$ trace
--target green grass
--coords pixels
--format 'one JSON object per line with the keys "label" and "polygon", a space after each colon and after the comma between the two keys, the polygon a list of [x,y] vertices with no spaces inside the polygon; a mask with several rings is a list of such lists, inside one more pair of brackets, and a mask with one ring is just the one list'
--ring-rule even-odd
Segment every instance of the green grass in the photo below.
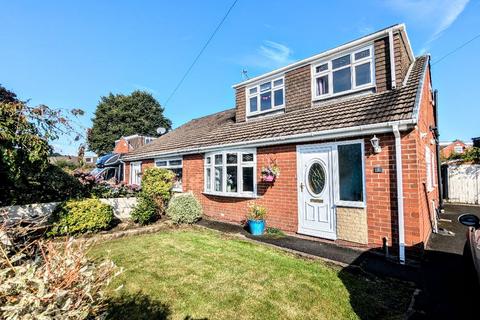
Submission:
{"label": "green grass", "polygon": [[[328,265],[320,261],[306,260],[273,248],[230,237],[217,232],[193,228],[188,228],[153,234],[119,239],[99,244],[92,248],[91,256],[95,258],[108,257],[124,269],[124,273],[113,281],[109,294],[112,302],[110,318],[117,319],[330,319],[400,319],[404,316],[413,288],[401,282],[381,279],[361,274],[355,275],[345,270]],[[124,285],[120,291],[113,291],[120,285]]]}

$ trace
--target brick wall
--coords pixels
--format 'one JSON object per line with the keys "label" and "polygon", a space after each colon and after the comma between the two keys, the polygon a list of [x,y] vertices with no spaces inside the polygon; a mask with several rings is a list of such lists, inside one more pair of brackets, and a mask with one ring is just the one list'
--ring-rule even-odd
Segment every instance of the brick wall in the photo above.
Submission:
{"label": "brick wall", "polygon": [[470,148],[470,146],[459,140],[457,140],[455,141],[441,149],[440,153],[443,158],[447,158],[451,156],[454,152],[455,154],[455,147],[462,147],[463,149],[463,153],[466,149]]}
{"label": "brick wall", "polygon": [[122,137],[115,146],[114,150],[112,151],[115,153],[124,154],[129,152],[129,146],[127,141],[123,138]]}
{"label": "brick wall", "polygon": [[285,75],[285,92],[286,112],[297,110],[303,108],[309,108],[312,104],[311,81],[311,69],[310,65],[307,65],[288,72]]}

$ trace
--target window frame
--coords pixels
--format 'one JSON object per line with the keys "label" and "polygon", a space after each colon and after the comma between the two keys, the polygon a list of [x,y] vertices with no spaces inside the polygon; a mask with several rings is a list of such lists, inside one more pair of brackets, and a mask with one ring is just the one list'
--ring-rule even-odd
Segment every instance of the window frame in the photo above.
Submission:
{"label": "window frame", "polygon": [[[158,168],[173,169],[182,169],[182,180],[180,186],[181,187],[174,187],[173,186],[172,191],[179,192],[183,192],[183,157],[162,157],[158,158],[154,158],[154,166]],[[170,165],[170,161],[177,161],[179,160],[181,161],[180,165]],[[156,165],[158,164],[156,163],[161,161],[166,161],[168,165],[162,166],[164,165]]]}
{"label": "window frame", "polygon": [[[262,80],[256,83],[245,88],[246,104],[246,113],[247,117],[270,113],[276,111],[285,109],[285,77],[283,74],[277,76]],[[268,92],[269,91],[271,92],[271,108],[267,110],[261,110],[261,101],[260,97],[262,93]],[[280,106],[275,106],[274,95],[275,91],[280,90],[278,89],[282,89],[282,98],[283,102]],[[257,111],[251,112],[250,107],[250,98],[257,97]],[[270,90],[261,92],[260,87],[265,84],[270,82],[271,86]],[[278,80],[282,80],[282,84],[275,87],[274,82]],[[256,93],[250,95],[250,90],[256,88]]]}
{"label": "window frame", "polygon": [[[210,152],[204,154],[204,193],[210,195],[245,198],[257,198],[257,152],[256,148],[248,149],[228,149]],[[226,164],[227,154],[237,154],[237,192],[226,192],[227,180],[227,166],[234,166],[234,164]],[[215,165],[215,155],[222,155],[222,191],[215,191],[215,167],[221,165]],[[246,167],[250,167],[253,168],[253,191],[243,191],[243,173],[242,168]],[[251,162],[243,163],[241,155],[249,153],[253,154],[253,159]],[[210,190],[207,189],[207,169],[210,168]],[[210,164],[207,164],[207,158],[211,157]]]}
{"label": "window frame", "polygon": [[[375,71],[375,56],[373,43],[366,44],[349,51],[345,51],[325,59],[319,60],[311,64],[311,92],[313,101],[326,99],[334,97],[348,94],[372,88],[376,86]],[[350,79],[351,89],[335,93],[333,91],[333,73],[347,68],[351,69]],[[370,82],[368,83],[357,86],[356,83],[356,75],[355,68],[369,62],[370,62]],[[328,83],[328,93],[326,94],[318,95],[316,86],[317,84],[317,79],[322,77],[327,75]],[[347,55],[350,55],[350,62],[348,65],[333,69],[332,65],[332,61]],[[370,49],[370,56],[355,60],[355,54],[365,50]],[[327,64],[327,69],[318,73],[316,72],[316,68],[324,64]]]}
{"label": "window frame", "polygon": [[[362,208],[366,208],[366,186],[365,151],[365,143],[363,139],[359,139],[355,140],[341,141],[335,143],[333,146],[333,160],[334,172],[333,176],[334,180],[333,184],[334,192],[334,202],[336,206]],[[338,151],[338,146],[343,145],[349,145],[351,144],[360,144],[361,149],[362,161],[361,165],[362,175],[362,201],[349,201],[340,199],[340,173]]]}

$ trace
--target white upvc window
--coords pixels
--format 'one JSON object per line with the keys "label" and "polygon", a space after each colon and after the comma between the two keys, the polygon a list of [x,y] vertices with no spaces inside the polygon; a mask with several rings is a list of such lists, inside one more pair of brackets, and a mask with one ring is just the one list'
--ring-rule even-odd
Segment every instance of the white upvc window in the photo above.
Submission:
{"label": "white upvc window", "polygon": [[172,190],[178,192],[182,192],[182,185],[183,165],[183,161],[181,157],[177,157],[173,158],[159,158],[155,159],[155,165],[156,167],[168,169],[175,173],[175,178],[174,185]]}
{"label": "white upvc window", "polygon": [[246,88],[246,96],[247,116],[253,116],[255,115],[283,109],[285,105],[284,77],[282,76],[261,82]]}
{"label": "white upvc window", "polygon": [[374,86],[375,81],[374,77],[373,44],[350,52],[340,54],[329,60],[323,60],[317,63],[312,64],[312,96],[314,100],[327,98],[338,95],[366,89]]}
{"label": "white upvc window", "polygon": [[429,192],[433,190],[433,179],[432,160],[432,156],[430,148],[427,146],[426,145],[425,154],[426,174],[426,181],[427,191],[429,191]]}
{"label": "white upvc window", "polygon": [[345,141],[334,143],[334,166],[336,167],[334,184],[335,192],[335,201],[336,205],[350,207],[358,207],[362,208],[366,206],[366,200],[365,195],[366,191],[365,164],[365,159],[364,144],[363,140],[354,140],[350,141]]}
{"label": "white upvc window", "polygon": [[207,153],[204,160],[204,175],[205,179],[204,192],[208,194],[229,196],[246,197],[256,197],[256,149],[243,149],[241,150],[229,150]]}

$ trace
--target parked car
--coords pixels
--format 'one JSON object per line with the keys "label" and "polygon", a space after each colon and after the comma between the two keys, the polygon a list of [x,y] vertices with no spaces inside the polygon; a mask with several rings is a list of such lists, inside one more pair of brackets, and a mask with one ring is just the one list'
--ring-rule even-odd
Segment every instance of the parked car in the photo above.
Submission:
{"label": "parked car", "polygon": [[468,227],[466,238],[466,242],[464,252],[464,256],[467,268],[467,272],[471,272],[473,274],[471,276],[476,278],[476,285],[480,285],[480,219],[476,215],[470,214],[463,214],[457,219],[460,223]]}
{"label": "parked car", "polygon": [[94,179],[98,182],[112,180],[110,179],[115,179],[115,182],[118,182],[122,181],[123,175],[123,164],[120,160],[120,154],[110,153],[99,158],[96,163],[96,168],[89,173],[96,178]]}

